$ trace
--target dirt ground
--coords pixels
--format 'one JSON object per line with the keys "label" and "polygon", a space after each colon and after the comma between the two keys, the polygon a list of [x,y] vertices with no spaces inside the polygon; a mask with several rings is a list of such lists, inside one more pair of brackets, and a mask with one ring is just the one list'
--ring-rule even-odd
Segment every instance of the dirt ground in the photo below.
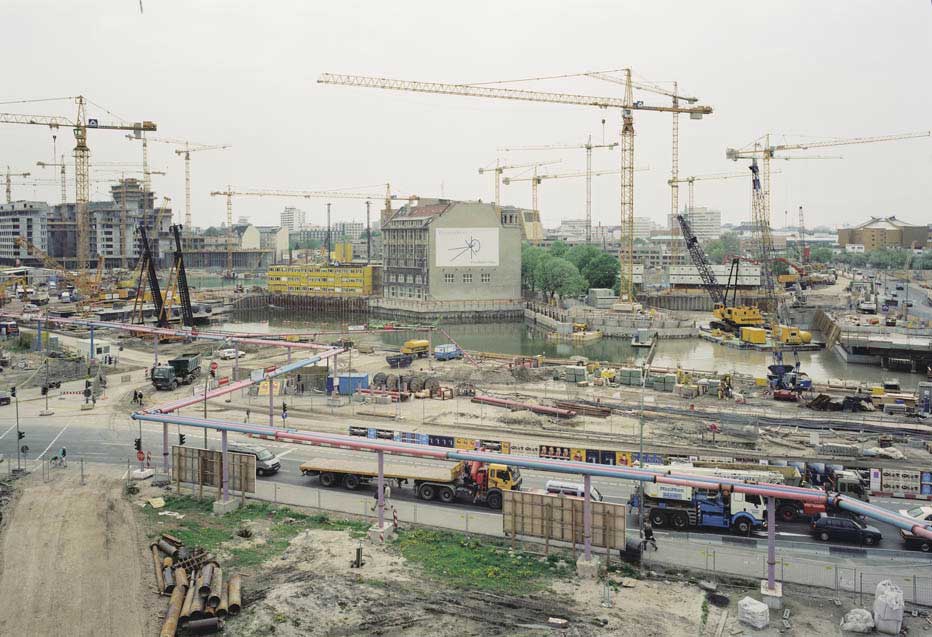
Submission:
{"label": "dirt ground", "polygon": [[134,636],[156,634],[146,610],[142,558],[145,547],[132,506],[121,494],[122,483],[112,468],[95,467],[82,487],[77,470],[53,470],[51,481],[44,482],[40,473],[30,475],[21,481],[16,502],[6,516],[0,547],[0,635]]}

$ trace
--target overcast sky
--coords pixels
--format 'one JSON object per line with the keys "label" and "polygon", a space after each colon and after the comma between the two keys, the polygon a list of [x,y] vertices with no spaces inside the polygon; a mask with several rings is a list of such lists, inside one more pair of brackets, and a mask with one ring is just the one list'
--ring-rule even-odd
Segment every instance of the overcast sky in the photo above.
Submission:
{"label": "overcast sky", "polygon": [[[224,186],[324,190],[390,182],[397,193],[491,200],[492,181],[477,170],[502,160],[563,159],[551,169],[562,172],[584,169],[584,151],[497,154],[498,146],[583,142],[588,134],[610,140],[618,139],[620,114],[592,108],[404,93],[316,84],[321,71],[458,83],[557,75],[630,66],[639,78],[659,83],[677,80],[684,93],[698,96],[716,112],[700,122],[681,117],[680,175],[746,171],[747,163],[726,161],[725,148],[746,145],[767,132],[787,140],[878,135],[932,129],[932,5],[929,0],[743,1],[666,1],[368,2],[153,0],[129,0],[5,0],[0,15],[6,56],[0,93],[5,101],[83,94],[121,118],[155,120],[159,136],[232,145],[230,150],[193,155],[194,224],[216,224],[225,218],[225,201],[208,193]],[[773,188],[774,227],[803,204],[809,226],[854,224],[871,215],[894,215],[915,223],[932,221],[932,138],[808,152],[844,156],[839,160],[777,162]],[[636,163],[652,170],[636,174],[635,213],[664,223],[670,208],[671,115],[658,113],[636,114]],[[0,164],[39,173],[35,161],[51,159],[51,132],[36,126],[0,125]],[[584,214],[584,179],[546,181],[539,191],[545,226]],[[696,203],[720,208],[728,222],[748,219],[748,180],[735,179],[696,184]],[[151,168],[169,173],[153,179],[157,193],[170,195],[179,222],[184,208],[184,164],[165,144],[150,144]],[[238,199],[233,216],[249,215],[254,223],[277,223],[283,205],[303,206],[312,222],[323,222],[324,200]],[[112,131],[90,132],[91,162],[140,161],[141,146]],[[593,192],[594,222],[619,223],[619,176],[596,177]],[[621,95],[620,86],[586,78],[548,81],[520,86],[597,95]],[[67,102],[0,105],[5,112],[74,115],[74,106]],[[364,219],[364,202],[334,201],[333,219]],[[503,186],[503,202],[530,207],[530,184]],[[59,199],[57,186],[17,188],[13,198]],[[619,155],[596,151],[595,167],[617,170]],[[74,136],[61,130],[57,146],[70,155]],[[104,198],[108,184],[92,185],[92,199]],[[668,99],[642,94],[644,102],[666,104]],[[107,119],[107,114],[92,106],[87,115]]]}

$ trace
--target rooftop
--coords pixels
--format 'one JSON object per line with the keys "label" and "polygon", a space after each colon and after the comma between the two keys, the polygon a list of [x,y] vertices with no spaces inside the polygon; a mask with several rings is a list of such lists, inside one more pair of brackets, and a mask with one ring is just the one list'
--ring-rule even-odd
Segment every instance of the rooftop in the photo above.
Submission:
{"label": "rooftop", "polygon": [[898,219],[894,216],[888,217],[871,217],[868,221],[864,222],[853,228],[854,230],[877,229],[893,230],[913,227],[920,227],[903,221]]}

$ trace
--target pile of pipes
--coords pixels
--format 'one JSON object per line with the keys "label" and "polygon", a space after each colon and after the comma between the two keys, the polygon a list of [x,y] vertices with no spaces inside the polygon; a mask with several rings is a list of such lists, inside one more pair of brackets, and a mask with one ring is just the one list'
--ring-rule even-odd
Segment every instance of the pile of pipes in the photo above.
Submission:
{"label": "pile of pipes", "polygon": [[189,550],[177,538],[163,533],[158,542],[151,544],[157,586],[161,594],[171,596],[159,637],[174,637],[180,627],[190,634],[208,634],[223,630],[223,618],[228,615],[237,615],[241,609],[241,577],[238,573],[227,578],[213,556],[198,547]]}

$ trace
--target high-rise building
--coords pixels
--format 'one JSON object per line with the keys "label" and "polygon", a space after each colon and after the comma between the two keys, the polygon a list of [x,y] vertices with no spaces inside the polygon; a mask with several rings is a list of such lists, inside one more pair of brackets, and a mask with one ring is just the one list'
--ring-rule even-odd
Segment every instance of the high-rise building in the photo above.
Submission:
{"label": "high-rise building", "polygon": [[[691,209],[684,209],[683,215],[689,223],[693,233],[702,241],[720,238],[722,232],[721,211],[705,207],[698,206]],[[668,215],[668,227],[677,234],[679,233],[679,225],[672,215]]]}
{"label": "high-rise building", "polygon": [[287,228],[288,230],[293,231],[302,228],[306,225],[306,213],[304,210],[294,207],[286,206],[281,213],[281,227]]}
{"label": "high-rise building", "polygon": [[0,205],[0,263],[7,265],[15,265],[18,260],[22,263],[28,263],[33,259],[25,246],[16,246],[17,237],[24,237],[41,250],[48,252],[48,243],[47,222],[49,214],[49,207],[45,202],[27,201],[18,201]]}

